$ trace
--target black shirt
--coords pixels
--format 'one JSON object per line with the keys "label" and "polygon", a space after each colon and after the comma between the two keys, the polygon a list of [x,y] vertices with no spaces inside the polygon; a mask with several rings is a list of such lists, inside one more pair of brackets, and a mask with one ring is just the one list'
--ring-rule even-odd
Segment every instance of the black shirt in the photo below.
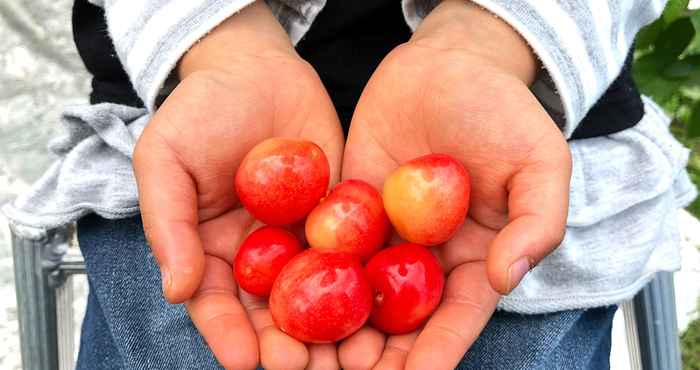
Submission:
{"label": "black shirt", "polygon": [[[356,1],[329,0],[305,36],[297,46],[298,53],[315,68],[328,91],[346,133],[349,127],[352,112],[367,81],[384,56],[396,46],[408,40],[411,34],[403,18],[399,0]],[[91,103],[110,102],[134,106],[143,106],[121,65],[108,34],[103,10],[85,0],[75,0],[73,11],[73,30],[75,43],[87,69],[92,75]],[[634,126],[643,116],[643,104],[631,76],[632,50],[630,52],[621,73],[587,114],[572,135],[572,140],[608,135]]]}

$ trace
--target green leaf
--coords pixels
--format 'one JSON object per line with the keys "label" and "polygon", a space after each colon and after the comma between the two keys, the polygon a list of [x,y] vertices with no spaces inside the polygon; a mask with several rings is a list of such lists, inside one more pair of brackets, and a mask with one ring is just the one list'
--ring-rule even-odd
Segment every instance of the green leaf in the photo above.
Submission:
{"label": "green leaf", "polygon": [[684,59],[680,59],[681,54],[688,44],[694,34],[694,28],[688,17],[678,19],[661,32],[653,48],[645,53],[640,53],[633,66],[633,76],[642,93],[650,96],[659,104],[664,105],[675,95],[680,94],[679,90],[682,86],[691,85],[694,80],[700,79],[700,57],[690,56]]}
{"label": "green leaf", "polygon": [[663,30],[665,25],[663,19],[659,18],[659,19],[641,29],[638,33],[635,40],[635,46],[637,49],[646,50],[656,42],[659,36]]}
{"label": "green leaf", "polygon": [[691,13],[690,17],[689,17],[694,28],[695,34],[688,46],[684,52],[685,55],[700,55],[700,9],[697,9]]}
{"label": "green leaf", "polygon": [[682,97],[691,101],[700,103],[700,84],[698,85],[684,86],[679,89],[679,91]]}
{"label": "green leaf", "polygon": [[672,55],[662,53],[655,51],[656,52],[649,53],[638,58],[633,65],[633,76],[636,78],[646,78],[659,73],[669,65],[677,61],[676,57]]}
{"label": "green leaf", "polygon": [[637,84],[641,93],[649,96],[659,104],[663,106],[672,98],[676,95],[678,90],[682,85],[682,81],[663,78],[661,75],[656,74],[635,78]]}
{"label": "green leaf", "polygon": [[672,63],[664,68],[662,72],[664,77],[672,79],[686,79],[690,77],[693,73],[697,71],[698,66],[686,62],[682,60]]}
{"label": "green leaf", "polygon": [[695,30],[689,18],[679,18],[662,31],[655,46],[655,52],[675,57],[680,56],[686,48],[695,34]]}
{"label": "green leaf", "polygon": [[661,17],[666,25],[669,25],[678,19],[683,16],[688,7],[689,0],[669,0],[665,8]]}
{"label": "green leaf", "polygon": [[642,28],[638,33],[636,37],[636,48],[642,50],[646,49],[655,44],[663,30],[680,18],[684,16],[688,8],[689,0],[669,0],[661,16],[656,20],[650,24]]}
{"label": "green leaf", "polygon": [[700,137],[700,104],[693,105],[693,110],[688,121],[687,130],[687,138],[695,138]]}
{"label": "green leaf", "polygon": [[[687,127],[693,111],[694,105],[684,102],[672,110],[668,110],[671,112],[675,112],[675,119],[682,123],[684,130],[684,134]],[[681,100],[683,99],[678,99]]]}

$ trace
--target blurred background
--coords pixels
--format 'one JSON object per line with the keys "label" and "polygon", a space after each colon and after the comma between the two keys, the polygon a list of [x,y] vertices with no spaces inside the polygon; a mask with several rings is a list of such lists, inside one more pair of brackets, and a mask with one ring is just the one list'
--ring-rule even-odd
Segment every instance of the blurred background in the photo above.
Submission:
{"label": "blurred background", "polygon": [[[88,103],[89,82],[88,76],[74,46],[71,25],[72,0],[1,0],[0,8],[0,204],[5,204],[25,189],[40,176],[53,160],[47,149],[47,141],[62,130],[57,119],[66,105]],[[0,369],[7,370],[21,369],[16,301],[9,230],[4,217],[0,214]],[[75,282],[76,294],[75,309],[76,325],[80,324],[85,304],[85,279],[82,275]]]}
{"label": "blurred background", "polygon": [[[37,179],[53,160],[46,149],[47,141],[61,130],[58,119],[64,105],[88,103],[89,79],[73,45],[70,16],[72,0],[2,0],[0,4],[0,121],[0,205],[8,202]],[[679,140],[693,150],[688,169],[696,185],[700,184],[700,11],[700,0],[670,0],[663,16],[640,33],[636,45],[634,75],[641,91],[661,104],[673,119],[672,130]],[[700,292],[700,225],[700,199],[679,214],[682,238],[683,270],[675,275],[678,322],[685,370],[700,370],[700,322],[698,315]],[[21,369],[15,292],[9,230],[5,219],[0,215],[0,324],[0,369]],[[614,370],[628,370],[629,366],[622,318],[619,314],[614,323],[612,366]],[[82,277],[75,281],[74,325],[79,328],[85,303],[86,280]]]}

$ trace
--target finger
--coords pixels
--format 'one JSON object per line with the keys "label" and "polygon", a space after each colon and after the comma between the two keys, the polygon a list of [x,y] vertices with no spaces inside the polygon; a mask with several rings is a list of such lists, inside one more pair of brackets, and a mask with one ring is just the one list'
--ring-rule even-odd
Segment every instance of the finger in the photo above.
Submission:
{"label": "finger", "polygon": [[337,346],[332,343],[327,343],[323,344],[308,344],[309,362],[306,368],[308,370],[331,370],[340,369],[337,352]]}
{"label": "finger", "polygon": [[218,257],[231,264],[235,256],[240,245],[249,233],[257,228],[253,218],[244,208],[238,208],[227,212],[215,218],[199,224],[199,232],[202,242],[204,251],[209,255],[213,255]]}
{"label": "finger", "polygon": [[133,164],[139,192],[139,203],[145,234],[161,270],[164,297],[171,303],[180,303],[191,297],[200,284],[204,266],[204,254],[198,232],[197,195],[194,182],[174,153],[160,136],[151,134],[148,127],[136,146],[133,158]]}
{"label": "finger", "polygon": [[273,321],[265,299],[253,296],[243,291],[239,291],[241,301],[248,312],[249,317],[258,336],[261,366],[266,370],[289,369],[304,369],[309,362],[309,353],[306,345],[282,332],[275,326]]}
{"label": "finger", "polygon": [[441,304],[420,333],[406,360],[406,369],[417,370],[428,368],[438,370],[454,369],[466,352],[485,326],[495,309],[499,296],[492,288],[487,280],[484,262],[475,262],[458,266],[450,274],[446,283],[445,290]]}
{"label": "finger", "polygon": [[463,225],[453,238],[443,245],[430,249],[433,254],[438,258],[444,270],[445,274],[449,274],[454,267],[465,263],[485,260],[487,256],[487,246],[492,242],[497,233],[493,230],[478,223],[468,216]]}
{"label": "finger", "polygon": [[339,345],[338,352],[341,367],[346,370],[364,370],[373,368],[381,356],[386,340],[385,335],[370,326],[365,326],[351,336],[346,339]]}
{"label": "finger", "polygon": [[551,154],[547,162],[537,163],[526,167],[511,178],[509,182],[508,206],[509,210],[509,222],[498,234],[489,248],[489,254],[487,259],[489,279],[494,289],[505,295],[516,287],[527,272],[560,244],[564,236],[568,209],[568,200],[571,169],[571,161],[567,147],[561,149],[558,159],[556,154]]}
{"label": "finger", "polygon": [[[373,369],[376,370],[401,370],[405,369],[406,361],[408,355],[414,344],[417,337],[417,331],[409,334],[394,336],[390,336],[387,341],[380,359]],[[433,368],[429,366],[425,368]]]}
{"label": "finger", "polygon": [[254,330],[243,307],[236,297],[236,289],[230,265],[219,258],[207,256],[205,260],[205,273],[201,285],[190,301],[185,304],[194,324],[209,346],[219,362],[227,369],[255,369],[258,362],[258,345]]}

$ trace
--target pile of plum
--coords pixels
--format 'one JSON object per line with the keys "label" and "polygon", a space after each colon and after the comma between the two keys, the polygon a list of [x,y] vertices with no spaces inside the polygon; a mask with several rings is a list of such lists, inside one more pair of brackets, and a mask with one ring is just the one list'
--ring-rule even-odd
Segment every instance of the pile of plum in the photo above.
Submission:
{"label": "pile of plum", "polygon": [[[447,242],[464,222],[469,206],[470,185],[468,173],[462,164],[448,155],[432,154],[414,159],[396,168],[385,180],[382,193],[364,181],[351,179],[337,184],[327,193],[330,175],[328,161],[322,149],[312,142],[295,139],[273,138],[259,143],[247,154],[236,173],[235,190],[242,205],[258,220],[266,224],[251,233],[239,247],[234,263],[235,278],[241,288],[255,296],[268,297],[273,321],[284,332],[299,340],[310,343],[336,342],[352,334],[368,321],[375,327],[389,334],[408,333],[420,327],[435,310],[441,299],[445,280],[442,267],[428,248]],[[303,235],[295,236],[288,227],[305,221]],[[391,239],[403,241],[386,247]]]}

